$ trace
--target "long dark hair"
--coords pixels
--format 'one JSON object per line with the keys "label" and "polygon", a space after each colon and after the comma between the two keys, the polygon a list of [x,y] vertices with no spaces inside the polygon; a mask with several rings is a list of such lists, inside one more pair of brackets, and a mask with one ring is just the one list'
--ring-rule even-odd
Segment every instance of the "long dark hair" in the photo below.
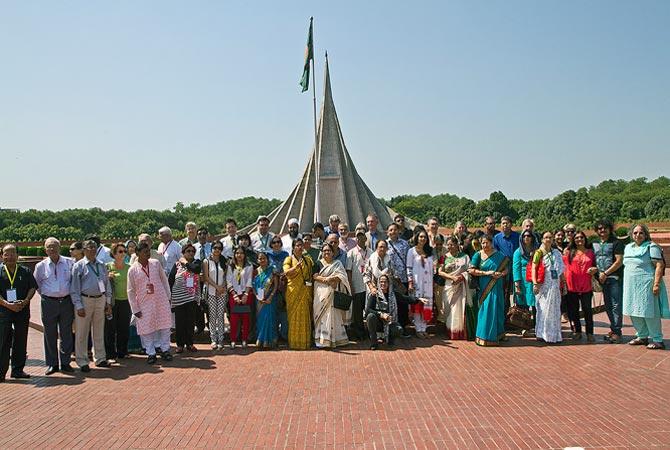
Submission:
{"label": "long dark hair", "polygon": [[233,255],[229,262],[229,267],[234,270],[236,266],[236,262],[235,253],[239,250],[241,250],[244,255],[244,260],[243,267],[245,267],[249,264],[247,254],[244,248],[238,245],[233,248]]}
{"label": "long dark hair", "polygon": [[584,245],[587,249],[591,248],[591,244],[589,242],[585,233],[581,230],[577,230],[574,235],[572,242],[568,245],[567,249],[569,250],[568,259],[571,263],[577,251],[577,246],[575,242],[577,236],[580,235],[584,238]]}
{"label": "long dark hair", "polygon": [[424,228],[424,230],[417,231],[414,236],[415,242],[415,246],[419,247],[418,246],[418,239],[421,233],[424,233],[426,236],[426,241],[423,247],[423,252],[425,253],[426,257],[432,256],[433,252],[433,248],[430,245],[430,240],[427,232]]}

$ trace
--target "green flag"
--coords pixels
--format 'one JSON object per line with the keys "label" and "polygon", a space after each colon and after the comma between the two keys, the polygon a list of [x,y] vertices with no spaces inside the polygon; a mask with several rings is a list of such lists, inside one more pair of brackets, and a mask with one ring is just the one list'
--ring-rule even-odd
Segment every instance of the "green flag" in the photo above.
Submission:
{"label": "green flag", "polygon": [[307,43],[305,51],[305,59],[303,73],[300,81],[300,85],[302,89],[301,93],[307,91],[309,86],[310,70],[310,61],[313,60],[313,31],[312,24],[313,18],[310,18],[310,23],[308,35]]}

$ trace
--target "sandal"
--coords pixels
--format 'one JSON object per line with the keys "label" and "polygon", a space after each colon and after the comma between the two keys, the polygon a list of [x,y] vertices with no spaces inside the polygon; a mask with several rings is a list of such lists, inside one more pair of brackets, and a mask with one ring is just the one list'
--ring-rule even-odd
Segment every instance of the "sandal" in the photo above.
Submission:
{"label": "sandal", "polygon": [[661,349],[665,349],[665,346],[663,342],[652,342],[646,346],[648,350],[649,349],[652,350]]}
{"label": "sandal", "polygon": [[648,342],[648,338],[644,338],[636,337],[636,338],[632,340],[627,344],[632,345],[646,345],[650,342]]}

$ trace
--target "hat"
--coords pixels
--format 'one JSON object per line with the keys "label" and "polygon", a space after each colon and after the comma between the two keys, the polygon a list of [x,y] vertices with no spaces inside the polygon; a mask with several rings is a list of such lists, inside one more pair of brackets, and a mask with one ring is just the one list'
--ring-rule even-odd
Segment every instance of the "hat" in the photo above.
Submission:
{"label": "hat", "polygon": [[294,224],[299,225],[299,223],[298,219],[294,218],[292,218],[288,220],[288,226],[290,226]]}
{"label": "hat", "polygon": [[257,225],[260,221],[265,220],[269,221],[269,218],[265,215],[259,215],[256,222]]}

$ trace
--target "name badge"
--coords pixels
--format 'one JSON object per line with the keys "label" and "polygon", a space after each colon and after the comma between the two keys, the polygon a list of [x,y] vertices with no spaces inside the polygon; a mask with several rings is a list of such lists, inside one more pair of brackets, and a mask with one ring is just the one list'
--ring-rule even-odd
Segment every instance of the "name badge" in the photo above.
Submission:
{"label": "name badge", "polygon": [[264,299],[264,289],[262,288],[257,290],[257,299],[262,300]]}
{"label": "name badge", "polygon": [[98,280],[98,285],[100,293],[103,294],[106,292],[105,284],[103,280]]}
{"label": "name badge", "polygon": [[189,288],[193,288],[194,286],[194,278],[190,277],[187,277],[186,280],[186,287]]}
{"label": "name badge", "polygon": [[146,294],[153,294],[154,292],[154,285],[151,283],[147,283],[146,288]]}
{"label": "name badge", "polygon": [[313,285],[311,281],[305,281],[305,286],[309,287],[313,287],[311,286]]}
{"label": "name badge", "polygon": [[16,289],[8,289],[6,292],[6,301],[10,303],[14,303],[17,302],[17,293]]}
{"label": "name badge", "polygon": [[555,280],[558,279],[558,275],[557,270],[553,269],[550,270],[551,276],[551,278]]}

